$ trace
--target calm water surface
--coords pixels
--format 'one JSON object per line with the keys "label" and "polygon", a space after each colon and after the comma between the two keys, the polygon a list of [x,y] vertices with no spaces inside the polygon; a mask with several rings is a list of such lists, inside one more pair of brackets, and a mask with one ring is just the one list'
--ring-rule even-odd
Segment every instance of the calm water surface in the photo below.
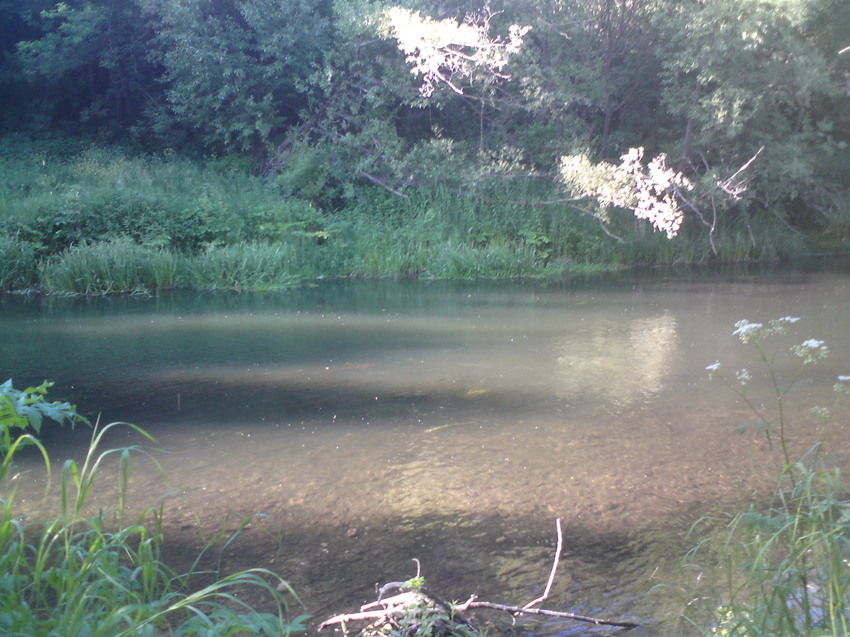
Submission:
{"label": "calm water surface", "polygon": [[[698,516],[731,510],[769,491],[776,460],[762,440],[733,432],[750,414],[720,382],[707,380],[705,366],[719,359],[731,370],[747,365],[754,372],[756,397],[762,384],[749,352],[730,334],[737,319],[761,321],[788,315],[803,317],[786,343],[815,338],[826,340],[832,355],[812,371],[815,383],[799,395],[800,409],[828,401],[837,375],[850,373],[850,269],[817,272],[787,271],[717,275],[632,274],[553,286],[379,281],[326,282],[309,289],[265,295],[166,294],[157,297],[80,300],[5,297],[0,303],[0,374],[20,385],[53,378],[55,398],[70,398],[88,415],[140,424],[158,438],[167,485],[152,465],[140,460],[132,467],[132,501],[148,505],[167,492],[166,529],[175,555],[193,555],[213,533],[257,512],[266,516],[225,552],[224,568],[270,567],[289,580],[319,620],[374,598],[375,584],[412,577],[417,557],[431,586],[452,599],[475,593],[490,601],[523,605],[539,593],[549,573],[555,540],[555,518],[563,519],[566,551],[547,607],[649,622],[631,635],[672,635],[682,598],[655,585],[679,581],[676,569],[690,544],[685,531]],[[42,498],[43,470],[22,460],[17,499],[33,516],[50,505]],[[88,432],[51,432],[47,440],[55,458],[80,457]],[[826,436],[830,450],[840,450],[847,441],[848,413],[841,410]],[[552,621],[539,628],[541,634],[598,634],[586,626]],[[793,435],[798,450],[814,441],[818,433],[810,418]],[[109,438],[111,444],[141,441],[124,431]]]}

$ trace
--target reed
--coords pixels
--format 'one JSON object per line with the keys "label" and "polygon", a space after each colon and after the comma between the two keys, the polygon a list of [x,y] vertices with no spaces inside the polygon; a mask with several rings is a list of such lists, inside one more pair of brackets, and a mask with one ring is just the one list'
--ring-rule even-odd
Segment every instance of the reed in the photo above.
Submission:
{"label": "reed", "polygon": [[516,245],[494,244],[478,247],[450,240],[438,245],[425,271],[430,277],[442,279],[511,278],[517,278],[542,274],[546,268],[533,248],[526,245]]}
{"label": "reed", "polygon": [[19,290],[34,287],[38,281],[38,261],[36,247],[32,243],[22,240],[18,235],[8,235],[0,234],[0,291],[11,290]]}

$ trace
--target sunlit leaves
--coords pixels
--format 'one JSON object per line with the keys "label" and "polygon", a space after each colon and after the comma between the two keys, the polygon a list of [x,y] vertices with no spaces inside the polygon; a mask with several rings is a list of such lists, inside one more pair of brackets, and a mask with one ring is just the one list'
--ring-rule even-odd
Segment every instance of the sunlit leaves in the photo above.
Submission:
{"label": "sunlit leaves", "polygon": [[467,15],[462,22],[453,19],[435,20],[425,17],[417,12],[395,6],[386,10],[381,30],[386,35],[396,39],[413,73],[422,78],[421,94],[427,97],[433,93],[439,83],[447,84],[455,93],[462,93],[461,81],[471,81],[478,70],[486,75],[507,79],[503,72],[510,55],[518,53],[524,36],[531,27],[511,24],[507,39],[490,38],[490,14]]}
{"label": "sunlit leaves", "polygon": [[647,165],[643,165],[644,148],[634,148],[622,156],[620,165],[615,165],[607,162],[593,163],[584,155],[564,156],[561,161],[561,178],[573,195],[580,198],[593,198],[605,205],[632,210],[637,218],[649,221],[656,230],[664,232],[669,239],[676,236],[684,218],[684,213],[677,198],[678,189],[689,189],[692,185],[682,174],[668,167],[665,155],[659,155],[650,160]]}

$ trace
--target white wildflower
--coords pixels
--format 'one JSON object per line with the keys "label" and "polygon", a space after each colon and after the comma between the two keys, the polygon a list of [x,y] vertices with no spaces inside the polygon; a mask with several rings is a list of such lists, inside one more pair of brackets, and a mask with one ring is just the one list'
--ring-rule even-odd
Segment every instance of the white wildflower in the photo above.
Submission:
{"label": "white wildflower", "polygon": [[735,325],[736,328],[732,335],[736,335],[745,344],[757,336],[759,331],[763,328],[763,324],[759,323],[753,323],[745,319],[738,321]]}
{"label": "white wildflower", "polygon": [[742,368],[742,369],[736,372],[736,376],[741,385],[746,385],[752,378],[750,372],[746,368]]}
{"label": "white wildflower", "polygon": [[800,320],[798,317],[785,316],[780,318],[769,321],[768,328],[765,330],[764,335],[779,335],[785,333],[787,324],[795,323]]}
{"label": "white wildflower", "polygon": [[811,408],[810,413],[816,418],[821,421],[825,423],[831,418],[832,412],[828,408],[820,406],[816,406]]}
{"label": "white wildflower", "polygon": [[799,345],[792,347],[791,350],[794,354],[803,359],[803,364],[809,364],[826,357],[829,352],[828,348],[822,340],[814,339],[808,339]]}
{"label": "white wildflower", "polygon": [[719,361],[715,361],[715,362],[709,365],[705,368],[708,372],[708,376],[709,380],[713,379],[715,373],[720,369],[721,365]]}

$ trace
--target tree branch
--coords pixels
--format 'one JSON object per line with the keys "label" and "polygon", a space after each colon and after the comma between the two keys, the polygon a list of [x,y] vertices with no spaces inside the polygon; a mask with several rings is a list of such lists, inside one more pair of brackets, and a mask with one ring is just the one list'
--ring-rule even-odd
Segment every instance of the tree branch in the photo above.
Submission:
{"label": "tree branch", "polygon": [[408,198],[408,195],[394,188],[382,180],[375,176],[370,173],[364,172],[366,171],[361,171],[359,174],[368,181],[381,187],[393,194],[394,194],[403,198]]}
{"label": "tree branch", "polygon": [[544,609],[519,607],[483,601],[473,601],[458,607],[462,610],[466,610],[469,608],[485,608],[507,612],[513,614],[531,614],[549,616],[575,620],[596,625],[606,625],[627,628],[635,628],[641,625],[638,623],[622,620],[601,619],[569,612],[556,611]]}
{"label": "tree branch", "polygon": [[[346,625],[352,622],[371,622],[358,633],[363,636],[384,635],[386,629],[399,630],[402,626],[409,627],[417,622],[439,625],[452,632],[459,624],[465,625],[472,636],[479,634],[471,619],[465,614],[468,609],[490,609],[506,612],[514,616],[528,614],[562,618],[588,623],[630,629],[640,626],[637,622],[597,618],[564,611],[557,611],[532,607],[548,598],[555,577],[563,546],[561,519],[556,519],[557,545],[552,566],[543,595],[522,607],[477,600],[474,595],[462,604],[450,603],[424,586],[418,572],[415,580],[391,582],[381,587],[377,600],[361,607],[360,612],[338,615],[324,621],[317,627],[320,631],[331,626],[340,625],[347,635]],[[387,598],[382,597],[390,589],[403,590],[400,594]]]}
{"label": "tree branch", "polygon": [[548,598],[554,578],[556,573],[562,550],[563,542],[561,526],[561,520],[559,517],[556,521],[557,545],[552,567],[543,595],[525,605],[523,608],[527,609],[543,601]]}

